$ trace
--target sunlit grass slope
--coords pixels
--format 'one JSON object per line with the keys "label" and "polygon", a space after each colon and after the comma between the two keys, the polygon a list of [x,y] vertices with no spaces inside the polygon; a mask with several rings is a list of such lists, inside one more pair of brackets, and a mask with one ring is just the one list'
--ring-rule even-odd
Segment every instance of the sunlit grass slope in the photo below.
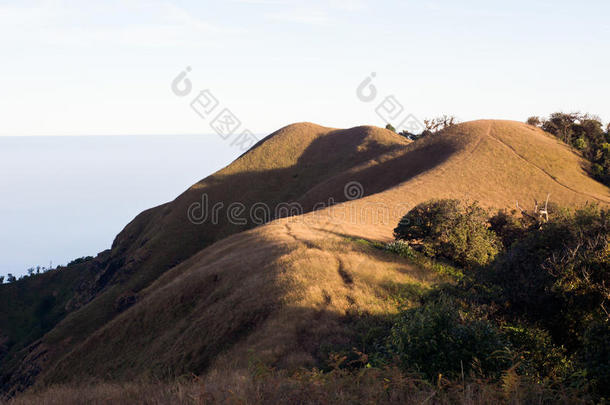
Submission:
{"label": "sunlit grass slope", "polygon": [[[12,314],[0,319],[0,331],[11,340],[10,363],[2,363],[3,383],[8,388],[22,388],[33,383],[65,382],[84,377],[121,380],[146,375],[166,376],[243,368],[254,353],[266,363],[282,367],[315,365],[324,349],[351,341],[353,315],[383,317],[396,311],[398,304],[389,292],[396,285],[424,288],[438,281],[436,275],[353,239],[389,240],[399,217],[416,204],[432,198],[456,198],[478,202],[489,208],[513,208],[517,200],[527,209],[550,194],[551,203],[571,206],[610,202],[609,189],[586,176],[584,160],[562,143],[538,129],[516,122],[484,120],[461,124],[412,143],[390,131],[369,126],[338,130],[305,123],[290,125],[269,136],[230,165],[198,183],[171,202],[141,213],[117,237],[110,251],[95,259],[95,268],[86,265],[81,276],[67,283],[75,286],[72,298],[63,294],[48,309],[52,315],[31,334],[22,334],[22,329],[8,327]],[[261,202],[272,208],[283,202],[299,202],[307,213],[256,227],[252,221],[236,225],[220,214],[218,221],[195,224],[188,219],[187,210],[206,195],[210,206],[221,202],[225,209],[234,201],[249,206]],[[350,201],[344,190],[347,184],[357,184],[361,198]],[[43,286],[30,284],[42,298],[52,293]],[[337,204],[311,212],[317,204],[331,201]],[[0,294],[9,294],[11,290],[3,288]]]}
{"label": "sunlit grass slope", "polygon": [[[569,206],[610,202],[609,189],[589,178],[583,169],[585,162],[566,146],[539,130],[520,123],[504,121],[476,121],[455,126],[439,134],[409,144],[388,131],[366,127],[337,132],[309,124],[298,124],[279,131],[228,167],[191,188],[173,202],[135,219],[117,239],[115,247],[132,258],[140,258],[124,276],[131,283],[141,272],[162,273],[161,269],[146,270],[174,253],[184,246],[202,245],[233,233],[165,272],[151,284],[137,292],[137,303],[108,322],[97,314],[104,305],[104,295],[65,320],[42,340],[54,351],[51,362],[43,363],[42,382],[62,382],[84,375],[122,379],[149,373],[168,375],[244,366],[252,350],[267,363],[287,367],[315,364],[321,347],[348,341],[351,330],[347,323],[351,313],[384,316],[398,310],[386,288],[394,283],[425,286],[436,281],[435,276],[405,262],[368,249],[350,239],[355,237],[387,241],[399,217],[415,204],[433,198],[451,197],[479,202],[489,208],[512,208],[517,200],[527,208],[550,193],[552,203]],[[189,205],[205,191],[212,201],[240,201],[247,204],[261,200],[271,204],[283,201],[300,201],[306,208],[332,197],[338,202],[345,201],[344,186],[353,181],[361,183],[364,197],[300,216],[284,218],[242,233],[225,223],[214,227],[188,224],[185,213]],[[96,321],[76,340],[74,330],[91,318]],[[67,339],[71,352],[57,350]]]}

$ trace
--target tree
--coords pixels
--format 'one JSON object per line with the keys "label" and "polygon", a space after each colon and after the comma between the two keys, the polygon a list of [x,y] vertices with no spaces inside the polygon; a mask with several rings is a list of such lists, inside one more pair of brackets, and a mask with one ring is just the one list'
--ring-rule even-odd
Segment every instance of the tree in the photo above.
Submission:
{"label": "tree", "polygon": [[433,200],[417,205],[403,217],[393,232],[396,239],[407,241],[421,248],[426,255],[433,257],[443,257],[467,268],[477,267],[489,263],[501,249],[501,241],[494,232],[489,229],[488,214],[475,203],[466,206],[457,200],[445,199],[441,200]]}
{"label": "tree", "polygon": [[12,283],[16,281],[17,280],[16,278],[13,274],[9,273],[8,273],[7,277],[7,281],[8,283]]}
{"label": "tree", "polygon": [[5,277],[4,276],[0,276],[0,284],[3,284],[5,279]]}
{"label": "tree", "polygon": [[460,204],[459,200],[442,199],[444,200],[433,200],[420,204],[416,206],[403,216],[398,225],[394,230],[394,235],[396,239],[403,240],[423,240],[440,234],[443,230],[443,225],[455,221],[459,212]]}
{"label": "tree", "polygon": [[[443,116],[430,119],[424,119],[423,122],[424,130],[419,134],[412,133],[406,130],[401,131],[399,134],[413,141],[428,135],[433,134],[442,130],[446,128],[450,127],[459,123],[458,119],[454,116],[443,115]],[[389,124],[385,128],[393,130],[395,129]]]}
{"label": "tree", "polygon": [[527,123],[539,127],[580,151],[584,157],[590,161],[591,165],[588,171],[593,178],[607,185],[610,185],[610,153],[605,153],[604,149],[604,145],[610,142],[610,123],[605,128],[605,133],[601,119],[597,116],[589,114],[573,113],[564,113],[558,112],[552,114],[548,119],[535,116],[528,118]]}
{"label": "tree", "polygon": [[540,117],[538,116],[530,116],[526,121],[527,124],[530,125],[534,126],[539,127],[542,125],[542,121]]}
{"label": "tree", "polygon": [[587,370],[587,374],[591,379],[592,385],[599,391],[606,394],[610,393],[610,324],[607,322],[595,322],[590,325],[584,334],[583,341],[583,346],[579,354],[580,359]]}
{"label": "tree", "polygon": [[425,119],[424,122],[425,129],[423,133],[435,133],[442,130],[452,126],[458,123],[457,117],[453,116],[443,115],[443,116],[430,119]]}
{"label": "tree", "polygon": [[566,143],[571,144],[573,133],[574,135],[573,124],[579,119],[580,115],[579,113],[564,113],[558,112],[552,114],[542,125],[542,129],[556,136]]}
{"label": "tree", "polygon": [[34,268],[28,268],[27,271],[28,275],[31,276],[32,276],[34,272]]}
{"label": "tree", "polygon": [[393,132],[396,132],[396,130],[389,122],[385,127],[385,129],[387,129]]}

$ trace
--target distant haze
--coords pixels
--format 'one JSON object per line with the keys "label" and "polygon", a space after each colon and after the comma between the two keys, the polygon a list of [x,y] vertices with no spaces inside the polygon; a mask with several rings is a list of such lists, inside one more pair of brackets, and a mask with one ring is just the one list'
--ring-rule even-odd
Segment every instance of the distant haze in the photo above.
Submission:
{"label": "distant haze", "polygon": [[27,267],[63,264],[75,258],[95,254],[110,247],[114,236],[141,211],[173,199],[191,185],[232,161],[240,152],[215,135],[182,136],[5,137],[0,137],[0,274],[25,274]]}

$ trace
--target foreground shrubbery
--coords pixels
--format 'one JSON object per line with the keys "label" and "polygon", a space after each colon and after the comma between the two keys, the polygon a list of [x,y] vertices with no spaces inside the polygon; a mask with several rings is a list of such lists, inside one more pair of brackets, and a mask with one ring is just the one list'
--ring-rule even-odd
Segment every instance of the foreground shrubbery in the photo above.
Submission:
{"label": "foreground shrubbery", "polygon": [[[572,211],[555,209],[549,221],[542,223],[503,212],[492,215],[473,204],[466,205],[450,199],[419,204],[397,227],[396,235],[399,239],[386,245],[359,240],[354,241],[379,248],[450,276],[451,282],[435,288],[395,284],[388,286],[387,293],[398,302],[406,303],[397,315],[380,317],[364,314],[346,316],[345,322],[351,322],[355,337],[349,344],[326,351],[320,358],[320,369],[300,370],[278,370],[254,361],[250,370],[173,383],[106,384],[54,387],[40,393],[28,393],[13,403],[104,403],[197,403],[463,403],[468,404],[605,402],[610,395],[610,330],[607,310],[610,298],[610,253],[608,242],[610,219],[608,211],[593,207]],[[469,249],[480,251],[474,255]]]}
{"label": "foreground shrubbery", "polygon": [[586,398],[578,396],[574,390],[542,384],[533,384],[510,370],[496,382],[481,378],[470,380],[450,380],[441,376],[432,383],[416,376],[406,374],[396,367],[370,368],[352,370],[339,367],[327,372],[316,370],[279,370],[254,362],[248,370],[215,373],[202,378],[186,378],[170,383],[159,381],[149,381],[125,383],[95,383],[72,386],[59,385],[28,393],[12,401],[11,405],[32,404],[60,405],[83,404],[215,404],[443,404],[486,404],[495,405],[501,403],[571,404],[584,403]]}
{"label": "foreground shrubbery", "polygon": [[503,211],[491,216],[474,204],[466,205],[454,200],[437,200],[418,205],[402,219],[395,231],[398,240],[387,246],[386,250],[420,262],[419,255],[445,260],[464,267],[463,277],[451,285],[442,286],[422,297],[422,306],[402,312],[371,349],[384,355],[370,357],[377,359],[377,364],[398,364],[406,372],[416,372],[432,381],[440,375],[458,378],[477,376],[497,381],[511,371],[533,383],[570,387],[599,398],[610,396],[610,332],[608,311],[610,298],[610,252],[608,244],[610,218],[609,211],[592,206],[573,211],[555,209],[549,222],[534,221],[530,218],[519,218]]}
{"label": "foreground shrubbery", "polygon": [[497,378],[502,372],[510,367],[510,358],[507,358],[507,342],[497,328],[486,320],[471,319],[461,312],[450,298],[442,297],[426,305],[403,312],[392,326],[387,342],[391,353],[398,358],[401,366],[405,370],[413,370],[423,373],[428,379],[436,379],[440,374],[456,379],[465,374],[470,376],[473,371],[481,372]]}

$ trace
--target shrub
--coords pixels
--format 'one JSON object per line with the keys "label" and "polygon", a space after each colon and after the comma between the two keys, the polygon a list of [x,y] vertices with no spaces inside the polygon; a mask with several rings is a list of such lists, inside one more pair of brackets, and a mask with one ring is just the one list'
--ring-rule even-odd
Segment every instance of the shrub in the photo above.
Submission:
{"label": "shrub", "polygon": [[608,245],[608,236],[610,228],[610,214],[593,206],[571,213],[559,213],[540,229],[531,229],[522,240],[517,241],[508,252],[500,256],[492,268],[480,273],[481,279],[502,289],[499,300],[511,316],[523,316],[548,328],[557,342],[573,347],[577,346],[583,331],[590,320],[607,318],[606,311],[609,306],[610,288],[610,251]]}
{"label": "shrub", "polygon": [[522,375],[532,377],[537,381],[547,378],[560,379],[566,379],[573,371],[573,366],[571,361],[567,357],[565,348],[555,345],[548,331],[543,329],[526,325],[519,325],[517,326],[504,326],[502,330],[507,339],[516,352],[520,353],[520,359],[517,370]]}
{"label": "shrub", "polygon": [[582,150],[586,149],[587,147],[587,143],[585,139],[581,137],[574,141],[574,145],[577,149]]}
{"label": "shrub", "polygon": [[497,329],[487,321],[466,319],[457,308],[455,302],[444,296],[435,301],[417,308],[404,311],[392,327],[388,341],[390,351],[398,357],[402,368],[406,370],[416,370],[425,374],[428,378],[435,379],[440,374],[456,377],[461,376],[462,368],[465,374],[473,370],[480,371],[487,375],[496,375],[509,365],[501,353],[506,349],[506,343]]}
{"label": "shrub", "polygon": [[457,200],[443,199],[445,200],[433,200],[417,205],[406,214],[400,221],[398,225],[394,230],[394,235],[396,239],[411,240],[422,240],[435,237],[443,233],[447,223],[453,222],[458,217],[461,203]]}
{"label": "shrub", "polygon": [[593,386],[597,391],[606,396],[610,395],[610,326],[607,321],[593,322],[587,329],[584,334],[582,349],[579,356],[582,363]]}
{"label": "shrub", "polygon": [[468,268],[485,265],[491,261],[500,250],[501,245],[495,233],[489,229],[489,224],[487,220],[487,212],[481,208],[475,203],[465,206],[457,200],[443,199],[445,200],[434,200],[417,205],[403,217],[394,231],[394,236],[400,240],[404,240],[420,245],[426,255],[433,257],[444,257]]}
{"label": "shrub", "polygon": [[390,252],[406,258],[414,258],[414,252],[412,248],[405,242],[401,240],[396,240],[385,245],[384,249]]}
{"label": "shrub", "polygon": [[528,125],[532,125],[538,127],[542,125],[542,121],[539,116],[530,116],[526,121],[526,122]]}
{"label": "shrub", "polygon": [[415,251],[408,243],[402,240],[397,240],[376,247],[381,249],[408,259],[415,263],[423,268],[431,270],[440,274],[451,276],[454,280],[461,280],[464,276],[462,269],[456,267],[452,264],[445,261],[438,261]]}
{"label": "shrub", "polygon": [[490,228],[501,240],[504,247],[508,248],[515,242],[520,239],[522,239],[527,231],[527,227],[523,222],[504,210],[500,210],[496,214],[489,218]]}
{"label": "shrub", "polygon": [[84,263],[88,261],[90,261],[94,259],[92,256],[88,256],[84,257],[81,257],[73,260],[67,264],[68,267]]}
{"label": "shrub", "polygon": [[605,172],[604,167],[597,163],[594,163],[591,168],[593,176],[597,178],[601,177],[603,176]]}

